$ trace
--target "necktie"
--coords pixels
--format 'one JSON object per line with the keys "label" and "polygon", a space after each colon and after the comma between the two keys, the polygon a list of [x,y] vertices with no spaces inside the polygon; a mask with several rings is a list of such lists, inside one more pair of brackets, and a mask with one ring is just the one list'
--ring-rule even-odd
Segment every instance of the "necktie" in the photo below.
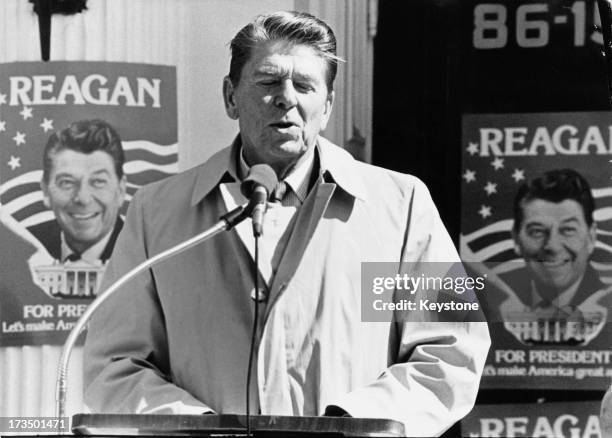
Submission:
{"label": "necktie", "polygon": [[284,198],[287,191],[287,183],[284,181],[279,181],[275,188],[273,193],[273,197],[274,201],[278,202],[282,202],[283,198]]}
{"label": "necktie", "polygon": [[81,255],[79,253],[73,252],[75,253],[72,253],[68,256],[66,257],[65,261],[69,261],[73,262],[81,259]]}

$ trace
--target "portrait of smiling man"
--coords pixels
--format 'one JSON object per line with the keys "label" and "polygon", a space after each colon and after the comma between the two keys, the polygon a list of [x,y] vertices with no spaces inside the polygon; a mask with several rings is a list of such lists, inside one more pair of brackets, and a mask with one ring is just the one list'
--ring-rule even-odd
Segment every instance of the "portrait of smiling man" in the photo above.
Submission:
{"label": "portrait of smiling man", "polygon": [[596,272],[587,264],[595,247],[596,237],[596,224],[593,218],[594,202],[589,183],[578,173],[570,168],[550,171],[522,186],[517,193],[514,205],[515,220],[513,230],[516,253],[523,257],[533,283],[531,304],[535,305],[537,301],[549,304],[555,303],[565,305],[573,302],[580,283],[588,272],[587,280],[592,280]]}
{"label": "portrait of smiling man", "polygon": [[44,204],[53,211],[56,221],[46,222],[29,228],[30,232],[42,243],[53,258],[62,262],[82,260],[89,263],[104,262],[109,259],[116,239],[123,225],[119,212],[125,198],[126,180],[123,170],[124,156],[120,138],[114,129],[103,120],[83,120],[72,123],[64,129],[50,135],[44,150],[43,161],[43,178],[41,182]]}
{"label": "portrait of smiling man", "polygon": [[[610,299],[610,290],[601,280],[598,273],[589,262],[596,245],[596,225],[593,215],[595,204],[590,186],[584,177],[572,169],[556,169],[548,171],[526,183],[519,188],[514,201],[514,222],[512,231],[515,252],[524,259],[525,267],[501,275],[501,279],[513,290],[516,300],[512,304],[510,299],[501,305],[507,314],[513,312],[512,319],[521,318],[540,322],[539,329],[528,336],[522,331],[519,337],[528,343],[585,344],[597,334],[605,322]],[[543,328],[541,323],[544,319],[550,323]]]}

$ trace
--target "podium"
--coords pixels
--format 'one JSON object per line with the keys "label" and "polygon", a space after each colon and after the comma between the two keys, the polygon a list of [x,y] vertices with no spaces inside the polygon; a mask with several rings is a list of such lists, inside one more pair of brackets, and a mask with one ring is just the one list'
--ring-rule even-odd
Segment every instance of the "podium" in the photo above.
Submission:
{"label": "podium", "polygon": [[[246,417],[242,415],[133,415],[107,414],[76,414],[72,421],[72,432],[77,435],[114,436],[155,436],[242,437],[246,436]],[[313,437],[405,437],[403,424],[394,420],[341,417],[307,417],[256,415],[250,417],[251,433],[253,437],[298,437],[302,438]]]}

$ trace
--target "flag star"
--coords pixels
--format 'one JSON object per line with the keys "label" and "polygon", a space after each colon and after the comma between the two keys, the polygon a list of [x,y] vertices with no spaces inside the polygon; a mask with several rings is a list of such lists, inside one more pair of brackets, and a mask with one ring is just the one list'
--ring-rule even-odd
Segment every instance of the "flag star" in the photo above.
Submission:
{"label": "flag star", "polygon": [[0,93],[0,105],[5,104],[6,102],[6,94],[4,94]]}
{"label": "flag star", "polygon": [[0,121],[0,132],[2,132],[6,131],[6,121]]}
{"label": "flag star", "polygon": [[515,181],[517,183],[520,181],[525,179],[524,172],[524,170],[516,169],[515,169],[512,175],[512,177]]}
{"label": "flag star", "polygon": [[481,207],[479,211],[478,212],[482,217],[484,219],[492,215],[490,206],[481,205]]}
{"label": "flag star", "polygon": [[17,146],[21,145],[26,143],[25,138],[25,133],[20,133],[22,132],[17,131],[16,135],[12,138],[15,142]]}
{"label": "flag star", "polygon": [[497,185],[498,184],[490,182],[489,180],[484,188],[484,189],[488,196],[493,195],[491,194],[497,193]]}
{"label": "flag star", "polygon": [[496,159],[491,162],[491,165],[496,169],[494,170],[498,170],[504,167],[504,159],[497,157]]}
{"label": "flag star", "polygon": [[45,118],[44,117],[44,121],[40,125],[46,134],[47,130],[48,131],[53,129],[53,120]]}
{"label": "flag star", "polygon": [[24,106],[23,109],[19,114],[21,114],[23,118],[23,120],[27,120],[28,118],[32,118],[32,108],[30,107]]}
{"label": "flag star", "polygon": [[468,183],[476,180],[476,177],[475,179],[476,172],[472,170],[466,169],[466,170],[462,177],[465,179],[466,183]]}
{"label": "flag star", "polygon": [[8,166],[13,170],[21,166],[20,161],[20,157],[16,157],[11,155],[10,161],[7,162]]}
{"label": "flag star", "polygon": [[473,156],[479,152],[479,147],[478,143],[469,142],[469,146],[467,148],[468,153]]}

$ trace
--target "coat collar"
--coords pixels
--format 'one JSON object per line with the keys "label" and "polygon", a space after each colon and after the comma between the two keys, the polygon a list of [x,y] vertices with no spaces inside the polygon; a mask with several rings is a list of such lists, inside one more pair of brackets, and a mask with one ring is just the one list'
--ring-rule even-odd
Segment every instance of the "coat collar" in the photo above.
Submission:
{"label": "coat collar", "polygon": [[[365,188],[359,174],[358,164],[349,153],[319,135],[317,142],[317,147],[319,152],[321,173],[327,181],[328,176],[347,193],[356,198],[364,200],[365,196]],[[238,181],[237,172],[238,155],[241,147],[240,137],[238,135],[231,145],[221,150],[215,154],[199,168],[192,194],[191,205],[194,206],[207,196],[215,187],[225,180],[230,181]]]}

